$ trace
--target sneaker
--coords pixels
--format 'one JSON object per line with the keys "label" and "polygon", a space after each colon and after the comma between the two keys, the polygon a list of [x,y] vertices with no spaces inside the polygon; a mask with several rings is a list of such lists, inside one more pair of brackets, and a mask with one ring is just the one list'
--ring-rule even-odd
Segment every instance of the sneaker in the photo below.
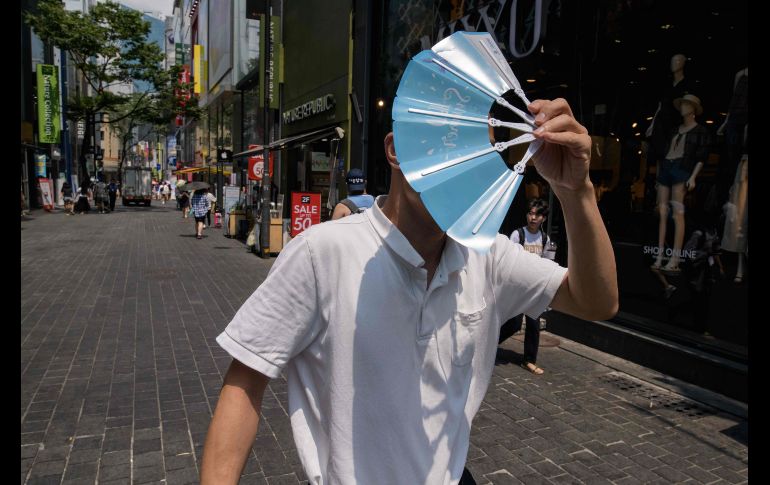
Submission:
{"label": "sneaker", "polygon": [[677,287],[673,285],[669,285],[664,291],[664,297],[665,299],[669,299],[675,291],[676,291]]}
{"label": "sneaker", "polygon": [[199,240],[202,239],[202,235],[198,235],[195,237]]}

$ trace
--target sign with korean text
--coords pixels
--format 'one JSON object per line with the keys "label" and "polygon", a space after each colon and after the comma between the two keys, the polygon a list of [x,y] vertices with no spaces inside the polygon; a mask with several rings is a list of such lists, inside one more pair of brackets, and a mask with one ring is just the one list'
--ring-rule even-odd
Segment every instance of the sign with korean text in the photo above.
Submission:
{"label": "sign with korean text", "polygon": [[[262,181],[264,171],[263,154],[248,157],[248,176],[249,180]],[[269,175],[271,179],[273,177],[274,161],[274,153],[270,151],[269,158]],[[255,148],[259,145],[249,145],[249,149]]]}
{"label": "sign with korean text", "polygon": [[59,94],[58,85],[58,69],[55,65],[37,64],[37,90],[39,143],[59,143],[60,123]]}
{"label": "sign with korean text", "polygon": [[292,192],[291,197],[291,236],[294,237],[314,225],[320,223],[321,211],[321,193],[301,192]]}
{"label": "sign with korean text", "polygon": [[[279,107],[277,92],[277,88],[279,81],[278,75],[280,70],[278,51],[281,42],[280,17],[274,16],[270,16],[270,28],[268,29],[262,27],[266,24],[265,15],[260,15],[260,33],[259,60],[260,64],[259,73],[259,98],[258,102],[260,107],[264,107],[265,66],[264,66],[266,58],[268,58],[269,76],[268,88],[269,106],[272,109],[278,109]],[[266,52],[265,46],[266,42],[265,36],[269,30],[270,37],[270,45],[269,56],[262,55],[261,53]]]}

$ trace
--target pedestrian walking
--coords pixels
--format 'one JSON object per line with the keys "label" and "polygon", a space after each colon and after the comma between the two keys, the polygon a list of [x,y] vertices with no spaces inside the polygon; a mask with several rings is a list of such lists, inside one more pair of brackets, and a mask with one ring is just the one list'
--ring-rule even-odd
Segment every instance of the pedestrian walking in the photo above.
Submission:
{"label": "pedestrian walking", "polygon": [[[513,231],[510,238],[513,242],[522,246],[524,250],[535,255],[552,259],[553,251],[546,251],[551,242],[547,234],[541,228],[548,215],[548,204],[544,199],[536,198],[528,201],[527,225]],[[544,374],[544,370],[536,365],[540,338],[540,322],[539,315],[534,318],[523,313],[506,322],[501,328],[498,343],[502,343],[521,329],[523,324],[525,325],[524,360],[521,367],[536,375]]]}
{"label": "pedestrian walking", "polygon": [[190,207],[190,195],[188,191],[182,190],[179,197],[178,196],[178,201],[179,205],[183,212],[183,218],[187,220]]}
{"label": "pedestrian walking", "polygon": [[204,223],[206,216],[209,212],[211,206],[206,194],[206,189],[199,189],[194,192],[191,201],[192,210],[195,221],[196,239],[202,239],[202,232],[205,225]]}
{"label": "pedestrian walking", "polygon": [[85,214],[90,211],[90,207],[89,200],[92,196],[90,188],[90,181],[86,179],[81,183],[79,190],[78,197],[75,207],[75,211],[79,214]]}
{"label": "pedestrian walking", "polygon": [[105,213],[108,202],[107,187],[103,181],[99,180],[94,184],[94,198],[95,204],[101,214]]}
{"label": "pedestrian walking", "polygon": [[210,192],[212,191],[206,190],[206,197],[209,202],[209,209],[206,215],[206,225],[204,225],[204,229],[207,226],[211,227],[211,213],[215,211],[216,207],[216,196]]}
{"label": "pedestrian walking", "polygon": [[346,179],[348,190],[348,197],[337,204],[334,209],[332,216],[332,221],[355,213],[359,213],[371,207],[374,202],[374,197],[366,193],[366,180],[361,169],[353,168],[348,173]]}
{"label": "pedestrian walking", "polygon": [[107,187],[107,189],[109,200],[109,208],[111,212],[115,210],[116,199],[119,191],[119,186],[113,177]]}
{"label": "pedestrian walking", "polygon": [[61,197],[63,198],[64,202],[65,213],[68,215],[74,215],[73,206],[74,208],[74,195],[72,187],[69,181],[65,181],[62,185],[61,192]]}
{"label": "pedestrian walking", "polygon": [[205,441],[201,470],[201,484],[237,484],[257,433],[263,396],[270,379],[286,375],[292,427],[299,457],[310,483],[441,484],[475,483],[464,467],[468,452],[471,423],[480,406],[493,372],[500,322],[522,313],[536,317],[548,307],[589,320],[610,318],[617,311],[618,295],[613,250],[596,204],[588,174],[592,141],[585,128],[576,121],[566,100],[538,100],[527,106],[539,128],[533,135],[546,143],[534,156],[535,167],[551,187],[563,207],[571,256],[568,269],[526,251],[500,234],[487,253],[476,252],[455,241],[441,230],[401,171],[391,132],[385,138],[385,153],[391,173],[390,195],[379,197],[357,222],[337,221],[316,225],[298,235],[283,249],[264,283],[249,297],[216,341],[233,357]]}
{"label": "pedestrian walking", "polygon": [[170,196],[170,189],[168,181],[164,181],[161,190],[162,203],[164,206],[168,200],[169,202]]}

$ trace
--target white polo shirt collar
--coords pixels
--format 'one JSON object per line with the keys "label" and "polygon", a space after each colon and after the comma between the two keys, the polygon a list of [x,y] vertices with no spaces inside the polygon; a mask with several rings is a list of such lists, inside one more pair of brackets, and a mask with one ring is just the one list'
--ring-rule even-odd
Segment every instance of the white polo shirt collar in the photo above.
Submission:
{"label": "white polo shirt collar", "polygon": [[[413,247],[408,240],[388,218],[383,212],[381,208],[385,203],[388,195],[382,195],[377,197],[370,210],[365,212],[376,232],[391,249],[408,264],[416,268],[422,268],[426,262]],[[456,242],[451,237],[447,237],[437,276],[442,279],[465,266],[468,256],[468,249]]]}

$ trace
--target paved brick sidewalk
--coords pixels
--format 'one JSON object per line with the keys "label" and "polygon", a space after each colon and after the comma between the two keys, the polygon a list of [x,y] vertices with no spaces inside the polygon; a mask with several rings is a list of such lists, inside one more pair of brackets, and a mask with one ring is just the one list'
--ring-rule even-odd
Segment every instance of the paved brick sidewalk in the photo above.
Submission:
{"label": "paved brick sidewalk", "polygon": [[[247,252],[242,243],[223,237],[221,230],[207,229],[203,241],[194,239],[192,219],[183,222],[180,213],[153,200],[152,208],[120,208],[114,213],[71,216],[37,211],[21,223],[21,483],[50,483],[196,483],[204,438],[229,358],[214,339],[265,276],[274,259],[264,261]],[[479,483],[742,483],[747,481],[746,421],[691,401],[565,349],[566,345],[542,347],[539,359],[547,374],[535,377],[514,364],[522,345],[515,336],[502,346],[488,395],[473,425],[468,465]],[[262,423],[241,484],[295,484],[304,479],[290,431],[285,380],[275,379],[265,397]],[[546,333],[542,343],[557,341]]]}

